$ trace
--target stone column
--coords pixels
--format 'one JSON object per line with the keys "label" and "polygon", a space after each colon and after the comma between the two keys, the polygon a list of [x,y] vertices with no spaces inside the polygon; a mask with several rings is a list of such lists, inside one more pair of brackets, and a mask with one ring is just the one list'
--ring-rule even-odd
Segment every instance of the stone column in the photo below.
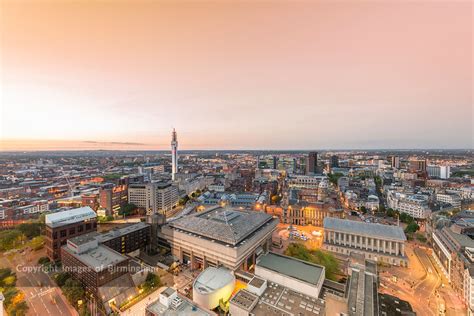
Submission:
{"label": "stone column", "polygon": [[207,259],[205,255],[203,254],[202,258],[203,262],[202,270],[205,270],[208,266]]}
{"label": "stone column", "polygon": [[191,266],[191,270],[194,270],[195,268],[195,259],[194,254],[192,251],[190,256]]}
{"label": "stone column", "polygon": [[398,256],[399,254],[399,242],[396,242],[395,247],[395,253],[396,251],[395,255]]}
{"label": "stone column", "polygon": [[377,252],[380,252],[380,239],[377,239],[376,242],[377,248]]}
{"label": "stone column", "polygon": [[368,239],[370,238],[366,237],[365,238],[365,249],[368,250],[369,250],[369,240]]}
{"label": "stone column", "polygon": [[384,240],[382,240],[383,249],[383,253],[386,253],[386,241]]}
{"label": "stone column", "polygon": [[405,245],[402,241],[401,246],[401,255],[404,256],[405,256]]}

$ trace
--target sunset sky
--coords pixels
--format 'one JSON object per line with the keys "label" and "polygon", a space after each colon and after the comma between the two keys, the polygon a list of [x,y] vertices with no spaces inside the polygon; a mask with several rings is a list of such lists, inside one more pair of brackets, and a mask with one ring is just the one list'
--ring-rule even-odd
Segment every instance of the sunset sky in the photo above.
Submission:
{"label": "sunset sky", "polygon": [[355,1],[137,1],[0,1],[1,46],[0,51],[0,150],[105,149],[168,149],[173,126],[177,129],[181,149],[262,149],[387,148],[473,148],[473,6],[471,1]]}

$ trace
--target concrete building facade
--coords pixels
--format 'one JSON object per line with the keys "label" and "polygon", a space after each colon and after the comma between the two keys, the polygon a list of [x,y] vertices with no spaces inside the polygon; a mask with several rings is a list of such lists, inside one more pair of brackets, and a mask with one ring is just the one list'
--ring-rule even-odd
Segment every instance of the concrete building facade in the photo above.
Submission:
{"label": "concrete building facade", "polygon": [[326,218],[324,221],[324,236],[323,249],[344,255],[349,255],[352,253],[359,253],[364,255],[366,259],[384,262],[390,264],[403,266],[407,266],[407,258],[405,254],[405,247],[406,237],[401,227],[362,222],[332,218]]}
{"label": "concrete building facade", "polygon": [[247,270],[256,263],[256,257],[270,249],[272,233],[276,228],[278,220],[267,214],[259,212],[229,209],[216,206],[202,212],[178,219],[166,225],[162,229],[160,237],[168,241],[171,247],[172,253],[181,263],[190,264],[192,269],[204,269],[209,266],[224,266],[233,271],[238,269]]}

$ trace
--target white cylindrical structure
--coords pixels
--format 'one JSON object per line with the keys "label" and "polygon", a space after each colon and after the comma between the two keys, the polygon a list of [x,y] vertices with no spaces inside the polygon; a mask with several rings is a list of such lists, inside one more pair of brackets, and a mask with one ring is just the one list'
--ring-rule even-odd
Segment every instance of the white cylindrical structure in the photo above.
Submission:
{"label": "white cylindrical structure", "polygon": [[225,302],[229,300],[235,287],[235,277],[230,270],[222,267],[218,268],[213,267],[209,267],[198,276],[194,282],[193,287],[193,301],[200,306],[212,310],[218,306],[221,299]]}

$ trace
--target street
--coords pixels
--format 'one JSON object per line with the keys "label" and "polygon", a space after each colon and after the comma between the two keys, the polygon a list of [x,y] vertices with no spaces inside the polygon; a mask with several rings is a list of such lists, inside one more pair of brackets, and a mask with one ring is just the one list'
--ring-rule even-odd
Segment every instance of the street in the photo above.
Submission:
{"label": "street", "polygon": [[[380,292],[397,296],[401,299],[408,301],[412,306],[418,315],[446,315],[451,316],[466,315],[465,309],[458,297],[448,294],[454,292],[447,282],[439,272],[430,254],[427,250],[418,247],[414,248],[412,244],[407,243],[407,255],[409,258],[409,264],[408,268],[394,267],[384,268],[383,266],[380,270]],[[445,309],[447,314],[442,314]]]}
{"label": "street", "polygon": [[[47,274],[41,270],[37,264],[37,260],[46,253],[44,249],[36,252],[28,251],[23,254],[17,254],[8,258],[4,256],[0,257],[1,266],[9,267],[17,274],[17,288],[25,294],[25,300],[29,307],[28,315],[51,315],[74,316],[78,315],[74,308],[69,304],[59,288]],[[25,267],[27,268],[34,267],[36,271],[26,271]]]}

